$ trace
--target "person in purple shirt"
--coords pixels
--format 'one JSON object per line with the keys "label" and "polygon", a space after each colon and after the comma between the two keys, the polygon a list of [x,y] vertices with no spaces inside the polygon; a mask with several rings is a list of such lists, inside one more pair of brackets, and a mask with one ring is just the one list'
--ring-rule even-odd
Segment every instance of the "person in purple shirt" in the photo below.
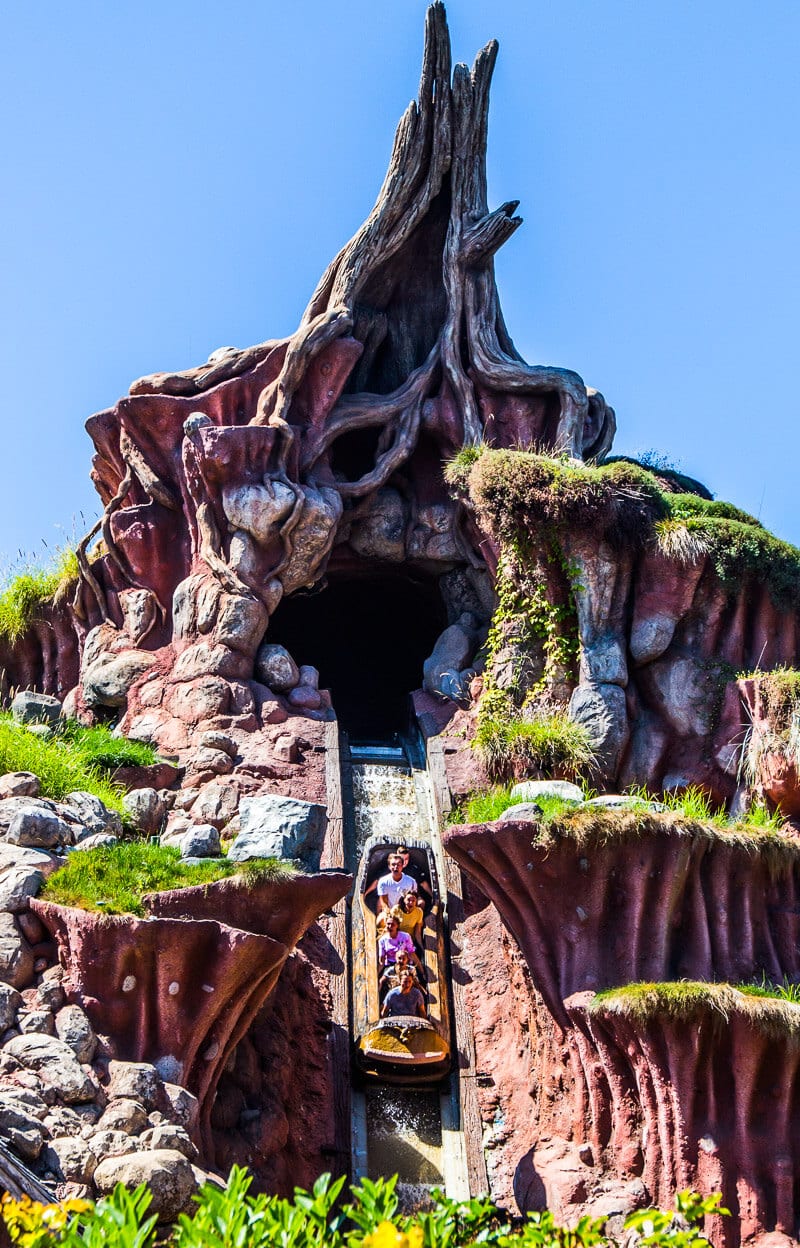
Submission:
{"label": "person in purple shirt", "polygon": [[397,917],[390,914],[387,920],[386,931],[379,941],[378,946],[379,963],[381,973],[388,966],[393,966],[396,960],[397,954],[400,950],[405,950],[421,976],[422,969],[411,938],[407,933],[400,931]]}

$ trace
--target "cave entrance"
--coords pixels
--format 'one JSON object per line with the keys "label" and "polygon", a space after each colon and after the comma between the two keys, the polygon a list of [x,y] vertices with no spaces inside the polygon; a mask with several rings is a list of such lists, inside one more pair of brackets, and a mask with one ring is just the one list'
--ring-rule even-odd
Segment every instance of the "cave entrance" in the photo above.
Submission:
{"label": "cave entrance", "polygon": [[285,646],[298,664],[312,664],[320,672],[320,687],[330,689],[336,714],[343,729],[356,739],[371,741],[384,739],[408,728],[408,695],[423,684],[423,664],[448,621],[437,580],[399,572],[336,580],[317,593],[292,595],[281,602],[270,621],[267,640]]}

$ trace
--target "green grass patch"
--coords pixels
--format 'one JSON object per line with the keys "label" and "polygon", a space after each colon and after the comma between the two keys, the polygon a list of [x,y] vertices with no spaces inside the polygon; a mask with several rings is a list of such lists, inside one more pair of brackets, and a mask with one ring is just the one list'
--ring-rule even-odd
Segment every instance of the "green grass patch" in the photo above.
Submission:
{"label": "green grass patch", "polygon": [[145,894],[209,883],[241,874],[252,883],[283,878],[297,872],[290,864],[274,859],[263,859],[244,864],[235,863],[225,858],[210,859],[198,864],[188,864],[182,861],[178,847],[158,845],[139,840],[85,851],[72,851],[65,865],[46,880],[40,895],[46,900],[67,906],[113,914],[130,914],[141,917],[146,913],[141,900]]}
{"label": "green grass patch", "polygon": [[698,480],[682,472],[663,455],[655,452],[646,452],[638,458],[620,455],[609,456],[602,462],[606,464],[621,462],[635,465],[651,473],[656,479],[663,492],[670,493],[686,493],[711,501],[712,495],[706,486]]}
{"label": "green grass patch", "polygon": [[67,547],[58,551],[51,563],[44,565],[29,564],[5,578],[6,584],[0,593],[0,637],[10,642],[17,641],[41,612],[42,608],[66,595],[77,580],[79,570],[77,556],[74,549]]}
{"label": "green grass patch", "polygon": [[504,785],[497,785],[485,791],[478,791],[471,794],[451,812],[450,822],[456,823],[475,824],[492,822],[498,819],[508,807],[516,803],[518,799],[511,797],[511,790],[516,782],[510,782]]}
{"label": "green grass patch", "polygon": [[88,766],[111,772],[121,767],[146,766],[159,762],[159,752],[150,744],[115,735],[107,725],[101,724],[87,727],[74,720],[65,720],[58,728],[58,735],[72,746]]}
{"label": "green grass patch", "polygon": [[753,985],[736,987],[732,985],[694,981],[634,983],[596,993],[589,1006],[590,1012],[622,1015],[640,1024],[666,1019],[687,1024],[694,1024],[710,1016],[722,1026],[736,1014],[772,1038],[796,1044],[800,1043],[800,1008],[793,999],[773,993],[753,992]]}
{"label": "green grass patch", "polygon": [[724,588],[735,593],[749,580],[766,586],[775,605],[782,610],[800,610],[800,550],[769,533],[754,517],[729,503],[713,500],[699,483],[672,470],[653,468],[623,457],[611,459],[598,466],[531,452],[474,447],[458,453],[446,472],[453,489],[469,496],[479,515],[498,539],[515,543],[532,531],[556,533],[561,529],[591,529],[618,546],[641,548],[654,540],[668,556],[686,562],[707,554]]}
{"label": "green grass patch", "polygon": [[97,766],[87,759],[74,744],[56,733],[46,739],[32,732],[23,725],[17,723],[9,713],[0,713],[0,774],[17,771],[33,772],[40,780],[42,796],[60,800],[72,791],[80,790],[90,792],[102,800],[107,807],[125,816],[122,805],[122,789],[108,780]]}
{"label": "green grass patch", "polygon": [[653,474],[640,466],[626,461],[615,461],[598,467],[563,458],[556,458],[525,451],[485,450],[469,465],[460,463],[454,474],[467,490],[476,508],[496,535],[513,542],[532,528],[593,528],[618,544],[643,545],[652,534],[655,521],[669,515],[668,504]]}
{"label": "green grass patch", "polygon": [[787,1001],[800,1006],[800,984],[792,982],[785,976],[781,984],[775,984],[767,979],[763,974],[760,980],[747,983],[741,983],[737,985],[738,990],[745,994],[765,998],[769,998]]}

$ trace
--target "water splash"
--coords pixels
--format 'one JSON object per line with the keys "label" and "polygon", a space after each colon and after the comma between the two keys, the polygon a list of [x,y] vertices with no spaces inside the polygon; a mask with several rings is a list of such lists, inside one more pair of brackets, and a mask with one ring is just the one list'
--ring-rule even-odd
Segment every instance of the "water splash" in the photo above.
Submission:
{"label": "water splash", "polygon": [[442,1182],[442,1134],[438,1092],[424,1089],[411,1089],[381,1085],[367,1090],[366,1099],[369,1174],[372,1178],[397,1172],[400,1184],[406,1189],[403,1198],[413,1202],[408,1208],[419,1208],[430,1188]]}
{"label": "water splash", "polygon": [[356,851],[359,856],[368,838],[376,834],[398,843],[419,835],[419,818],[414,781],[410,769],[384,764],[354,763],[352,767],[356,844]]}

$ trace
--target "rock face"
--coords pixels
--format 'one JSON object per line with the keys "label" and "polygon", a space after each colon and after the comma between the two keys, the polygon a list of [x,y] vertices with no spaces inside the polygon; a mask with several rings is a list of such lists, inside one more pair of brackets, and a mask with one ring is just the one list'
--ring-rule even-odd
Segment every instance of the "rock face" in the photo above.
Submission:
{"label": "rock face", "polygon": [[[345,895],[352,877],[333,872],[250,886],[236,877],[218,884],[154,895],[149,900],[154,917],[147,919],[99,915],[36,900],[32,908],[54,934],[66,972],[63,984],[68,1000],[83,1007],[95,1031],[110,1037],[118,1055],[129,1062],[153,1062],[198,1097],[209,1150],[207,1122],[220,1072],[274,985],[289,951],[315,916]],[[110,1068],[112,1094],[143,1102],[147,1108],[156,1093],[133,1082],[130,1065],[125,1066],[125,1083],[116,1082],[113,1062]]]}
{"label": "rock face", "polygon": [[[114,407],[89,418],[103,541],[91,563],[82,542],[75,594],[43,609],[18,642],[0,641],[0,662],[16,719],[47,737],[60,717],[106,720],[167,756],[151,768],[125,769],[127,816],[138,832],[200,858],[232,842],[231,859],[298,858],[316,874],[241,886],[237,880],[150,897],[146,919],[72,911],[34,899],[42,880],[60,858],[121,837],[122,823],[86,792],[49,802],[27,772],[2,777],[0,794],[0,1135],[49,1182],[150,1184],[161,1219],[173,1219],[191,1197],[197,1132],[209,1157],[256,1162],[261,1182],[282,1191],[314,1180],[332,1154],[346,1168],[330,1066],[347,1066],[346,1011],[332,985],[346,972],[342,909],[308,932],[315,918],[341,900],[351,881],[341,872],[316,873],[342,839],[339,812],[326,822],[328,761],[337,685],[318,656],[279,626],[286,599],[313,600],[326,583],[376,587],[428,585],[434,626],[419,655],[410,655],[417,624],[379,659],[385,681],[408,659],[417,722],[454,797],[488,786],[487,766],[473,746],[478,716],[519,684],[516,711],[555,707],[586,732],[597,762],[592,778],[613,804],[583,811],[583,835],[543,838],[538,805],[554,794],[528,778],[541,767],[516,760],[517,802],[495,826],[450,830],[448,849],[508,925],[478,897],[454,957],[476,1032],[478,1088],[493,1193],[528,1210],[549,1201],[560,1217],[622,1212],[690,1185],[721,1190],[739,1215],[734,1229],[711,1228],[716,1244],[797,1232],[797,1057],[786,1013],[713,990],[686,1021],[598,1006],[586,994],[639,979],[800,978],[798,845],[787,837],[737,839],[619,806],[621,790],[635,783],[659,790],[699,783],[716,802],[761,798],[800,819],[796,725],[777,734],[761,677],[733,680],[732,672],[797,664],[800,648],[796,559],[782,550],[755,564],[747,551],[767,549],[758,525],[735,517],[726,564],[693,519],[704,489],[662,473],[603,495],[598,476],[616,431],[614,411],[572,371],[524,363],[511,344],[499,310],[492,257],[520,223],[510,202],[490,213],[484,172],[488,96],[496,45],[481,52],[471,74],[452,73],[444,9],[430,7],[419,99],[401,121],[387,179],[373,214],[330,265],[294,335],[244,350],[224,348],[195,370],[140,378]],[[503,492],[534,457],[567,489],[526,489],[511,509]],[[492,456],[503,460],[493,499],[458,484]],[[356,649],[345,611],[318,624],[340,659]],[[688,490],[690,522],[666,521],[662,493]],[[347,679],[364,702],[384,695],[356,670]],[[663,532],[646,509],[658,492]],[[737,774],[747,733],[748,782]],[[580,796],[556,779],[559,798]]]}
{"label": "rock face", "polygon": [[[800,1161],[795,1082],[800,1007],[746,996],[721,984],[800,978],[796,925],[800,854],[793,838],[740,836],[681,823],[673,816],[595,807],[597,814],[578,833],[512,821],[449,830],[446,847],[492,901],[520,946],[498,932],[491,905],[470,916],[459,970],[469,979],[479,1067],[490,1077],[478,1094],[489,1133],[491,1190],[514,1195],[520,1209],[550,1207],[561,1220],[629,1211],[648,1202],[668,1204],[678,1186],[723,1193],[737,1220],[711,1228],[715,1242],[738,1244],[767,1229],[792,1234],[800,1214],[788,1176]],[[697,981],[694,1001],[639,1017],[623,993],[605,1002],[594,993],[632,982]],[[780,1110],[764,1131],[762,1094],[753,1091],[768,1082]]]}

